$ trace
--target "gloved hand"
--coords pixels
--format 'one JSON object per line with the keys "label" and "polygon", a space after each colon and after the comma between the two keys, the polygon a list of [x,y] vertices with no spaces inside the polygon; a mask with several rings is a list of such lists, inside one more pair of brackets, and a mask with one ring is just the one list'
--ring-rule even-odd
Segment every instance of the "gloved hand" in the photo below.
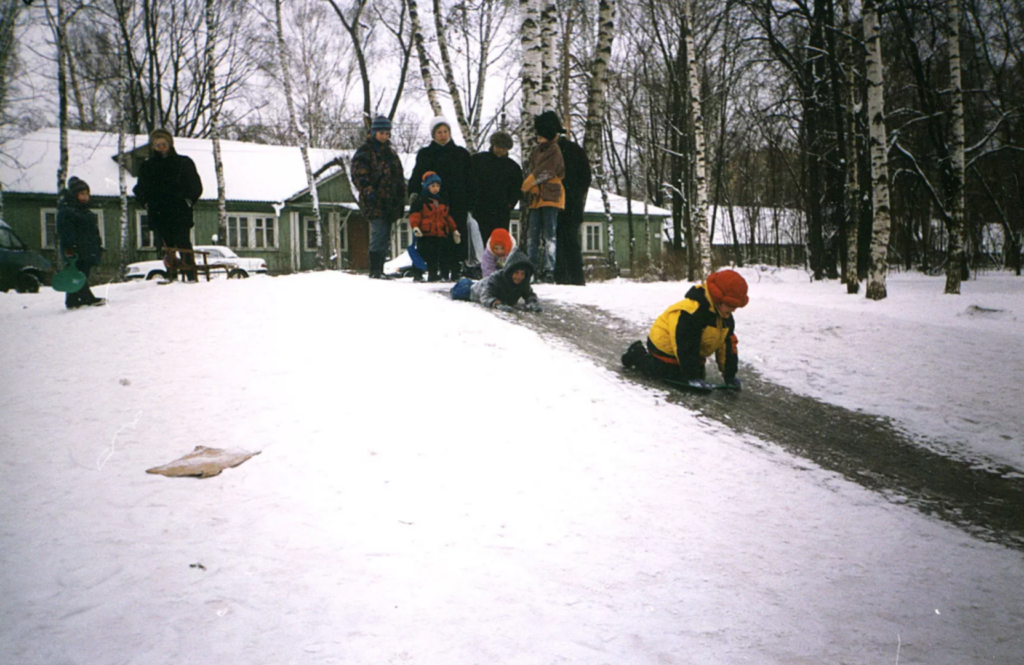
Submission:
{"label": "gloved hand", "polygon": [[413,227],[413,235],[418,238],[423,237],[423,233],[421,229],[418,227]]}
{"label": "gloved hand", "polygon": [[537,313],[539,313],[543,310],[539,304],[539,302],[533,301],[534,302],[525,303],[522,308],[526,311]]}
{"label": "gloved hand", "polygon": [[706,390],[712,390],[713,386],[705,381],[701,379],[692,379],[686,382],[692,387],[697,389]]}
{"label": "gloved hand", "polygon": [[411,206],[415,204],[419,199],[419,194],[415,193],[411,193],[408,198],[408,202],[409,206]]}
{"label": "gloved hand", "polygon": [[496,299],[492,303],[491,307],[498,310],[506,312],[511,312],[515,310],[512,307],[507,305]]}
{"label": "gloved hand", "polygon": [[725,378],[725,384],[734,387],[737,391],[742,390],[742,384],[741,380],[737,377]]}
{"label": "gloved hand", "polygon": [[453,237],[455,244],[460,244],[461,242],[461,235],[457,229],[453,233]]}

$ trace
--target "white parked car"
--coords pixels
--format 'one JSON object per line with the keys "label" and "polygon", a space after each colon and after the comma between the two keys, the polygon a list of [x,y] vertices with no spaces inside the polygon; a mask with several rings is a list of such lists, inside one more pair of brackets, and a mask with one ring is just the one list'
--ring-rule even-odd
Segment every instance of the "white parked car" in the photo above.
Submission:
{"label": "white parked car", "polygon": [[[196,245],[193,250],[207,252],[207,263],[212,266],[227,266],[227,277],[232,278],[245,278],[254,273],[266,274],[268,270],[264,259],[240,257],[227,247],[214,245]],[[167,279],[168,275],[163,260],[152,260],[133,263],[128,265],[126,277],[130,279]],[[202,264],[202,256],[198,255],[196,259],[197,263]]]}

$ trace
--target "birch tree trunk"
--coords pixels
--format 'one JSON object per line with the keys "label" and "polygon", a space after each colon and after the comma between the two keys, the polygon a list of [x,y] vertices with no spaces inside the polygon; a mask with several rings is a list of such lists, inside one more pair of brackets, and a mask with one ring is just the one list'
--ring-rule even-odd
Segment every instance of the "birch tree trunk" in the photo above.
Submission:
{"label": "birch tree trunk", "polygon": [[847,269],[845,280],[848,294],[857,294],[860,286],[858,264],[860,205],[859,154],[857,146],[857,125],[855,111],[857,107],[857,91],[851,45],[852,33],[852,24],[850,12],[850,0],[841,0],[840,7],[842,15],[843,45],[842,56],[846,70],[846,105],[845,120],[848,128],[845,155],[847,202],[846,232],[847,236]]}
{"label": "birch tree trunk", "polygon": [[608,234],[608,262],[612,268],[616,268],[614,237],[614,225],[606,190],[606,178],[604,166],[602,135],[609,64],[611,56],[614,36],[616,0],[600,0],[599,5],[597,46],[591,68],[591,76],[587,107],[587,119],[585,128],[583,148],[591,160],[601,194],[605,212]]}
{"label": "birch tree trunk", "polygon": [[695,203],[692,222],[694,238],[699,254],[701,274],[696,277],[701,280],[711,274],[711,245],[707,221],[707,188],[705,142],[703,116],[701,106],[701,87],[698,73],[693,32],[692,9],[691,0],[683,0],[684,37],[687,56],[687,73],[691,102],[691,124],[694,141],[694,169]]}
{"label": "birch tree trunk", "polygon": [[556,57],[558,53],[556,46],[557,26],[557,7],[554,0],[542,0],[544,4],[540,15],[541,23],[540,33],[541,43],[541,76],[540,93],[542,110],[554,110],[555,106],[557,71]]}
{"label": "birch tree trunk", "polygon": [[[316,270],[324,270],[327,264],[323,239],[323,224],[320,212],[316,181],[313,175],[309,159],[308,135],[297,120],[291,87],[288,55],[284,39],[281,6],[282,0],[275,0],[276,32],[278,53],[280,62],[281,72],[289,118],[290,132],[293,138],[298,140],[301,152],[308,185],[311,197],[315,221],[316,243]],[[358,26],[358,16],[353,23]],[[369,79],[364,79],[367,84]]]}
{"label": "birch tree trunk", "polygon": [[57,15],[54,30],[56,39],[58,72],[58,92],[59,158],[56,189],[58,193],[64,188],[68,177],[68,93],[67,70],[67,19],[63,0],[56,0]]}
{"label": "birch tree trunk", "polygon": [[430,60],[425,46],[425,42],[419,17],[416,0],[406,0],[413,31],[413,39],[420,65],[420,72],[432,112],[434,116],[439,116],[443,113],[433,81],[430,65]]}
{"label": "birch tree trunk", "polygon": [[127,88],[128,78],[126,49],[122,43],[118,50],[117,114],[118,134],[118,150],[117,154],[120,210],[120,248],[118,278],[120,282],[126,281],[127,268],[130,258],[130,228],[128,203],[127,170],[125,162],[127,123],[128,116],[125,109],[127,102]]}
{"label": "birch tree trunk", "polygon": [[447,86],[455,111],[458,123],[468,150],[472,153],[476,152],[476,142],[469,125],[450,59],[445,26],[443,20],[442,9],[440,0],[433,0],[434,17],[437,40]]}
{"label": "birch tree trunk", "polygon": [[522,87],[523,117],[521,121],[523,133],[528,132],[531,125],[533,116],[537,115],[541,112],[540,87],[540,76],[542,53],[542,46],[539,33],[537,0],[520,0],[520,11],[522,18],[520,29],[520,39],[523,62],[521,71]]}
{"label": "birch tree trunk", "polygon": [[945,290],[945,294],[960,294],[961,273],[964,263],[964,227],[965,144],[963,93],[961,75],[960,34],[960,15],[959,0],[947,0],[948,55],[949,59],[950,86],[952,98],[951,113],[951,124],[952,142],[950,158],[950,182],[949,197],[948,248]]}
{"label": "birch tree trunk", "polygon": [[220,108],[216,97],[215,52],[216,38],[218,29],[216,11],[215,0],[206,0],[205,13],[207,34],[206,39],[206,75],[210,101],[210,131],[212,142],[215,170],[218,192],[218,236],[226,245],[227,231],[226,188],[222,160],[219,127],[219,120]]}
{"label": "birch tree trunk", "polygon": [[872,186],[873,219],[870,264],[865,297],[874,300],[886,299],[887,253],[891,222],[890,217],[888,172],[887,163],[887,137],[885,124],[883,72],[878,17],[874,0],[865,0],[863,6],[863,30],[867,47],[866,70],[868,84],[867,97]]}

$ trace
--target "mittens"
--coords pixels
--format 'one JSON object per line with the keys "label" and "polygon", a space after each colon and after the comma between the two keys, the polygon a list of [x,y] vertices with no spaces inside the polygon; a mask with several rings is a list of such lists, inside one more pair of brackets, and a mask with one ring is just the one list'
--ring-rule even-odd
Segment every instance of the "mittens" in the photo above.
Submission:
{"label": "mittens", "polygon": [[525,303],[523,307],[524,310],[529,312],[540,313],[542,309],[538,302],[534,301],[533,302]]}
{"label": "mittens", "polygon": [[413,235],[418,238],[422,237],[424,235],[423,234],[422,230],[418,227],[413,227]]}
{"label": "mittens", "polygon": [[461,242],[461,235],[457,229],[453,233],[453,237],[455,244],[460,244]]}

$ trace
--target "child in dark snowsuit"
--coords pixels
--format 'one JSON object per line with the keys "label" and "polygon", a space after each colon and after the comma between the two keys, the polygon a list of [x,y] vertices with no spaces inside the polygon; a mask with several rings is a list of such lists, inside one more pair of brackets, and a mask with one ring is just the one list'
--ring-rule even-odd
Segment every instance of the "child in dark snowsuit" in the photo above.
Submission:
{"label": "child in dark snowsuit", "polygon": [[508,257],[503,268],[493,273],[488,277],[473,284],[470,289],[470,300],[488,307],[510,311],[523,299],[522,309],[540,313],[541,309],[536,295],[529,284],[534,271],[533,264],[522,250],[517,248]]}
{"label": "child in dark snowsuit", "polygon": [[439,281],[439,273],[442,263],[449,252],[448,245],[453,241],[457,245],[461,240],[455,221],[449,213],[449,207],[440,201],[441,178],[434,171],[428,171],[423,176],[423,186],[421,195],[410,208],[409,222],[414,234],[418,239],[417,248],[427,265],[430,282]]}
{"label": "child in dark snowsuit", "polygon": [[704,386],[706,358],[714,354],[725,383],[739,388],[741,383],[737,376],[738,358],[733,311],[748,304],[747,282],[733,270],[723,270],[710,275],[705,283],[690,288],[685,299],[669,307],[653,324],[646,345],[639,341],[634,342],[622,357],[622,363],[627,368],[638,367],[647,377],[689,382],[696,386]]}
{"label": "child in dark snowsuit", "polygon": [[[67,187],[62,193],[58,206],[56,221],[58,238],[64,256],[69,259],[75,258],[76,268],[88,277],[91,268],[100,263],[102,248],[97,215],[89,209],[90,187],[85,181],[73,176],[68,180]],[[78,292],[66,293],[65,302],[67,309],[73,309],[83,306],[96,306],[106,304],[105,299],[94,296],[87,282]]]}

